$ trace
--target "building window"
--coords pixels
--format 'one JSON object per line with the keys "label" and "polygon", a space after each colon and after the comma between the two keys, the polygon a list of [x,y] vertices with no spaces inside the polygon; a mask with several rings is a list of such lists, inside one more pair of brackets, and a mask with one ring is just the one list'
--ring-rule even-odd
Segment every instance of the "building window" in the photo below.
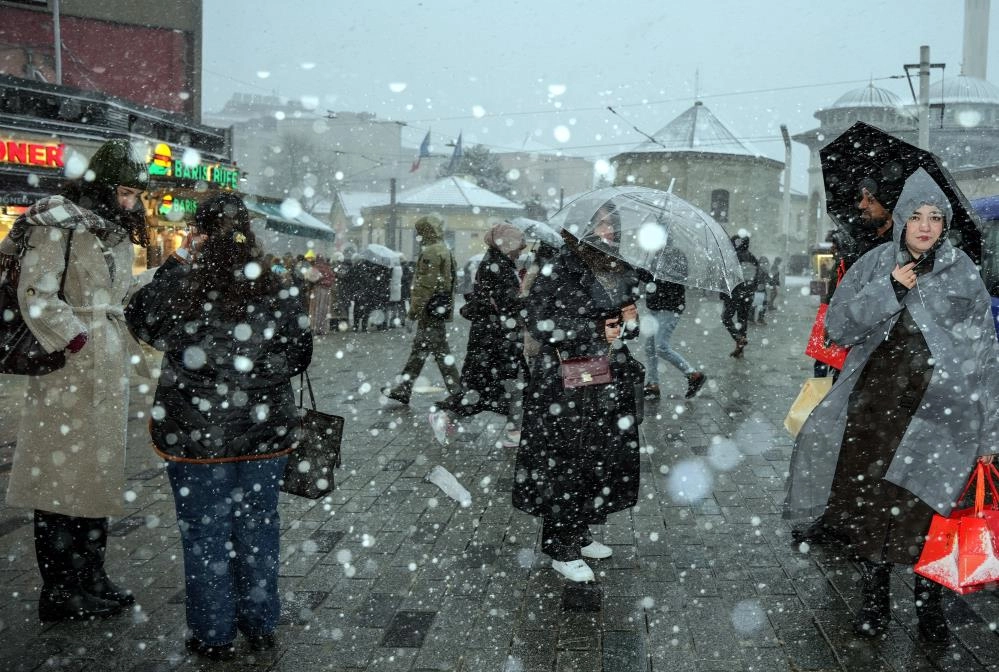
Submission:
{"label": "building window", "polygon": [[729,206],[729,190],[718,189],[711,192],[711,215],[717,222],[722,223],[728,222]]}

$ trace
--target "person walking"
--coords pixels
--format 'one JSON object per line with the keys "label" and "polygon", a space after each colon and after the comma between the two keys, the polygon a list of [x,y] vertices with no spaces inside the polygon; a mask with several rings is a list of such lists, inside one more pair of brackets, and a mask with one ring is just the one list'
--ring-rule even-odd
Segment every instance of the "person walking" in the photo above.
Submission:
{"label": "person walking", "polygon": [[750,239],[748,232],[741,229],[738,235],[732,236],[731,240],[739,260],[744,281],[732,289],[731,295],[720,294],[723,303],[722,322],[737,346],[729,356],[742,359],[744,349],[748,345],[747,332],[757,280],[759,265],[754,255],[749,251]]}
{"label": "person walking", "polygon": [[273,648],[280,610],[278,583],[280,522],[277,497],[288,454],[299,437],[299,416],[289,379],[305,371],[312,358],[313,342],[306,309],[261,262],[263,255],[254,235],[245,203],[235,194],[221,194],[202,203],[196,211],[197,234],[159,269],[150,284],[135,293],[126,312],[131,328],[142,340],[165,352],[149,425],[155,452],[166,461],[183,547],[189,650],[210,659],[232,659],[237,631],[244,633],[254,651]]}
{"label": "person walking", "polygon": [[766,325],[765,317],[769,306],[768,300],[769,274],[770,263],[768,257],[761,256],[757,258],[758,264],[750,319],[750,323],[754,323],[760,325]]}
{"label": "person walking", "polygon": [[[934,512],[947,517],[978,458],[991,462],[996,452],[999,353],[988,293],[973,262],[945,238],[953,208],[940,188],[921,167],[906,180],[893,215],[893,240],[874,249],[853,265],[843,278],[828,307],[827,326],[831,339],[851,348],[842,372],[825,398],[804,423],[793,450],[784,516],[790,518],[823,514],[824,524],[846,540],[846,549],[862,559],[863,603],[853,624],[855,633],[869,638],[882,634],[890,621],[889,579],[893,563],[910,566],[918,559]],[[941,586],[916,575],[916,610],[921,638],[934,642],[946,640],[949,631],[941,606]]]}
{"label": "person walking", "polygon": [[590,220],[578,223],[578,238],[563,228],[564,246],[536,277],[526,304],[527,328],[541,349],[533,359],[530,379],[524,394],[524,414],[522,435],[516,458],[512,499],[515,508],[542,519],[542,551],[552,558],[552,568],[572,582],[594,581],[594,573],[585,560],[611,557],[614,549],[594,539],[588,526],[604,523],[608,513],[624,510],[636,504],[639,480],[639,445],[630,432],[636,423],[620,421],[620,403],[614,383],[565,386],[562,362],[568,359],[610,357],[608,340],[617,340],[619,325],[608,331],[607,320],[633,322],[638,318],[629,289],[635,284],[632,271],[615,256],[620,239],[620,218],[612,203],[601,207]]}
{"label": "person walking", "polygon": [[771,309],[776,310],[779,308],[778,303],[778,299],[781,287],[783,283],[781,263],[783,262],[781,257],[775,257],[768,274],[767,285],[768,292],[767,301]]}
{"label": "person walking", "polygon": [[25,324],[48,352],[66,351],[66,366],[46,375],[27,378],[6,500],[10,506],[34,509],[34,546],[42,582],[37,611],[41,622],[90,619],[115,615],[136,602],[133,595],[110,579],[105,568],[109,516],[123,516],[124,469],[131,357],[143,357],[138,345],[127,331],[122,309],[132,283],[133,245],[149,245],[141,196],[149,181],[145,163],[125,139],[105,142],[91,157],[87,171],[92,180],[70,183],[62,195],[41,199],[19,218],[0,247],[2,254],[20,256],[21,265],[17,296]]}
{"label": "person walking", "polygon": [[501,223],[491,228],[484,238],[487,248],[483,261],[478,267],[472,291],[468,294],[461,312],[472,323],[460,379],[461,392],[436,404],[437,410],[430,412],[429,421],[438,442],[446,444],[448,435],[453,432],[455,419],[469,417],[485,410],[506,415],[507,424],[502,442],[505,447],[514,447],[520,443],[521,396],[518,379],[524,369],[522,301],[519,297],[520,285],[516,261],[525,247],[523,232],[511,224]]}
{"label": "person walking", "polygon": [[460,374],[451,355],[446,336],[446,324],[453,319],[453,302],[456,274],[454,259],[443,239],[443,220],[433,214],[418,218],[414,225],[421,242],[421,250],[416,265],[411,291],[411,304],[407,316],[418,323],[410,355],[397,384],[383,392],[386,397],[403,404],[409,404],[413,385],[421,371],[427,356],[433,356],[439,368],[449,395],[458,395],[460,391]]}
{"label": "person walking", "polygon": [[[654,330],[646,337],[645,344],[647,382],[644,387],[644,396],[650,399],[661,398],[658,358],[663,359],[679,370],[687,379],[686,399],[694,398],[706,381],[705,374],[697,370],[679,353],[671,347],[672,336],[685,308],[685,286],[662,279],[656,280],[647,270],[638,270],[638,278],[643,284],[646,306],[654,322]],[[686,277],[688,271],[686,256],[675,248],[665,248],[662,253],[664,263],[677,278]]]}

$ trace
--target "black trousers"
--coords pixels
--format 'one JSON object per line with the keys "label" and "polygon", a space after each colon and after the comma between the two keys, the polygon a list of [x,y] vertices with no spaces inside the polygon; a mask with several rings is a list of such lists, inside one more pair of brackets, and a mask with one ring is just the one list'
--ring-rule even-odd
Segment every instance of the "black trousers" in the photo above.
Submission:
{"label": "black trousers", "polygon": [[[737,343],[745,340],[752,306],[752,294],[746,296],[739,294],[735,294],[731,298],[727,297],[723,298],[723,305],[722,322],[732,337]],[[735,316],[738,322],[732,321]]]}
{"label": "black trousers", "polygon": [[103,582],[107,578],[104,569],[108,531],[108,519],[69,516],[40,510],[34,510],[34,537],[37,562],[44,586],[61,589],[80,587],[87,589]]}
{"label": "black trousers", "polygon": [[574,519],[557,519],[550,517],[543,517],[542,534],[542,551],[554,560],[565,562],[581,559],[581,548],[591,542],[592,538],[587,524]]}

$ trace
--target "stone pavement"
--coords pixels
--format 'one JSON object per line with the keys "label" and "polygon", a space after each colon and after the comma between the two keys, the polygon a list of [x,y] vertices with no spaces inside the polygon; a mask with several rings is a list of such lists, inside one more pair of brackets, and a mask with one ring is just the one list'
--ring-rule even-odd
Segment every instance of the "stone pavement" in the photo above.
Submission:
{"label": "stone pavement", "polygon": [[[282,495],[282,623],[278,650],[255,656],[239,641],[239,661],[211,665],[185,655],[182,561],[171,496],[162,467],[148,447],[145,416],[151,393],[148,381],[138,381],[133,389],[128,464],[128,517],[113,522],[108,564],[114,577],[136,592],[140,606],[131,614],[101,623],[40,625],[36,618],[38,585],[28,513],[0,506],[0,670],[263,670],[527,672],[806,670],[999,670],[999,607],[993,590],[966,596],[947,595],[947,612],[955,634],[951,646],[927,647],[916,640],[911,574],[897,569],[893,577],[894,619],[885,639],[874,643],[858,640],[849,633],[859,594],[856,566],[821,549],[794,548],[779,513],[791,445],[781,419],[812,364],[800,354],[817,300],[788,291],[786,305],[764,326],[753,326],[744,361],[727,357],[733,344],[719,323],[720,303],[712,297],[693,300],[675,335],[678,347],[711,376],[700,397],[685,403],[683,377],[664,368],[664,398],[648,408],[643,433],[641,504],[614,516],[596,535],[615,549],[612,559],[592,562],[599,578],[595,585],[569,585],[553,572],[539,549],[539,524],[509,505],[513,451],[497,446],[503,422],[494,415],[471,419],[447,451],[435,445],[426,421],[427,408],[441,394],[439,374],[431,363],[409,409],[380,399],[377,391],[402,367],[412,335],[401,329],[365,334],[337,334],[318,340],[312,371],[321,409],[347,416],[343,466],[334,495],[319,503]],[[20,392],[19,380],[0,380],[0,487],[5,488]],[[464,509],[423,478],[434,465],[444,465],[472,492],[472,505]],[[458,319],[450,341],[462,357],[467,323]]]}

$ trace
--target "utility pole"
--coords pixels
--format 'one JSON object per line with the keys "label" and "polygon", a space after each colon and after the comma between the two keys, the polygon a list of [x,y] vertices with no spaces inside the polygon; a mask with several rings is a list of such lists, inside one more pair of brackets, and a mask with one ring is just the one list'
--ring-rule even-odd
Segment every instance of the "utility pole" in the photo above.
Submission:
{"label": "utility pole", "polygon": [[397,221],[396,198],[396,178],[390,178],[390,209],[385,231],[385,245],[391,249],[397,249],[396,240]]}
{"label": "utility pole", "polygon": [[63,81],[62,74],[61,37],[60,10],[60,0],[52,0],[53,22],[54,46],[54,59],[56,84],[62,85]]}
{"label": "utility pole", "polygon": [[929,126],[930,98],[930,71],[934,68],[945,69],[945,63],[930,63],[930,48],[927,44],[920,47],[920,48],[920,62],[915,64],[905,64],[904,67],[914,99],[916,98],[909,75],[909,70],[917,70],[919,77],[919,93],[917,101],[918,117],[918,146],[923,149],[929,150]]}
{"label": "utility pole", "polygon": [[782,219],[782,226],[784,238],[784,257],[785,263],[789,258],[790,217],[791,199],[791,180],[792,152],[791,139],[786,125],[781,123],[780,127],[785,149],[785,166],[783,180]]}

